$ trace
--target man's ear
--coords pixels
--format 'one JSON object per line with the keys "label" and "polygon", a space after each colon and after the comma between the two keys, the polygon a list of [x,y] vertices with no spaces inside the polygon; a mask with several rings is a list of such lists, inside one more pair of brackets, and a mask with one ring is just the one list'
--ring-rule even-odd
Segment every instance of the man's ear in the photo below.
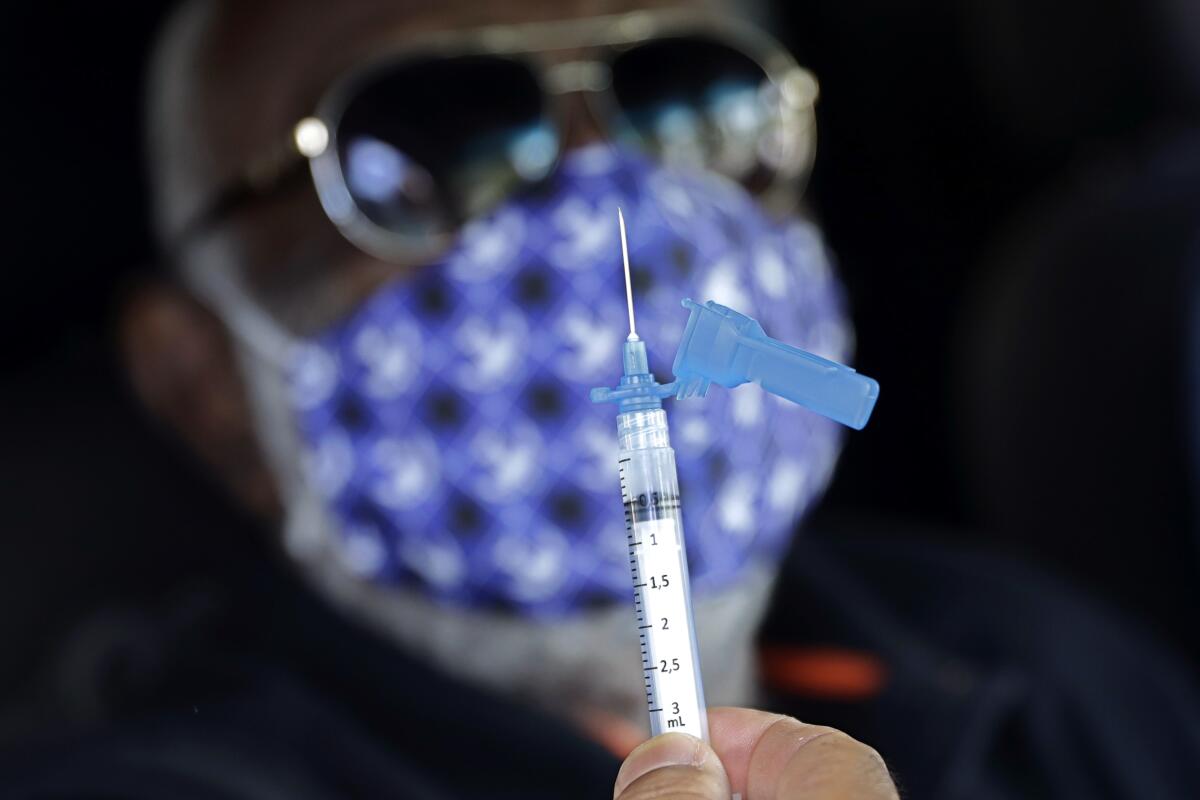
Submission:
{"label": "man's ear", "polygon": [[279,513],[277,494],[254,433],[252,417],[228,332],[220,321],[185,290],[162,281],[148,281],[130,290],[119,310],[119,349],[134,392],[153,416],[188,445],[237,499],[258,515],[274,519]]}

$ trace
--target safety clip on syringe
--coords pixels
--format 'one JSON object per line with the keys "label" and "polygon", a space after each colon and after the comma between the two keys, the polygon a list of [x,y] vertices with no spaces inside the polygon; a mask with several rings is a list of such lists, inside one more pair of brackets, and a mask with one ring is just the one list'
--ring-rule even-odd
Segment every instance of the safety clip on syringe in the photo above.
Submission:
{"label": "safety clip on syringe", "polygon": [[618,210],[630,329],[622,354],[623,374],[616,388],[592,388],[590,396],[594,403],[611,402],[617,404],[618,462],[635,599],[635,609],[652,735],[678,730],[708,741],[707,718],[691,602],[677,472],[662,399],[704,397],[713,382],[730,389],[748,382],[758,383],[763,389],[852,428],[861,429],[870,416],[878,396],[878,383],[852,369],[770,338],[755,320],[710,300],[702,305],[686,299],[681,304],[691,312],[672,368],[676,381],[660,385],[649,369],[646,346],[636,332],[624,218]]}

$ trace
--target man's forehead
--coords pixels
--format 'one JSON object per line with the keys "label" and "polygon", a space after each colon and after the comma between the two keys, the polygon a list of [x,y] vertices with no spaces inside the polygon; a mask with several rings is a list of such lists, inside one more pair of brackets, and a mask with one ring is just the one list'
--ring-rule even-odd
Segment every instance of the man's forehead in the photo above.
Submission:
{"label": "man's forehead", "polygon": [[[331,3],[321,0],[253,2],[219,2],[209,50],[214,58],[225,60],[244,79],[253,65],[264,78],[291,85],[326,84],[356,56],[376,48],[383,42],[420,41],[422,34],[490,25],[589,17],[637,9],[683,4],[678,0],[507,0],[503,3],[474,0],[354,0]],[[236,83],[228,87],[235,92],[247,86]]]}
{"label": "man's forehead", "polygon": [[152,98],[152,140],[157,146],[152,169],[167,171],[167,218],[180,215],[169,207],[187,207],[199,200],[178,195],[207,195],[229,180],[251,160],[274,147],[297,120],[311,112],[320,92],[353,63],[386,43],[419,42],[423,33],[495,25],[591,17],[645,8],[703,4],[705,0],[507,0],[493,3],[480,0],[299,0],[196,0],[186,17],[185,29],[166,39],[165,48],[183,50],[164,59],[174,73],[156,93],[170,96]]}
{"label": "man's forehead", "polygon": [[211,75],[223,78],[213,89],[226,95],[231,107],[243,102],[245,113],[258,117],[251,125],[276,134],[310,111],[317,94],[345,69],[386,42],[419,42],[423,33],[501,24],[589,17],[649,7],[680,5],[681,0],[507,0],[498,3],[473,0],[352,0],[348,2],[261,0],[255,3],[221,2],[209,46]]}

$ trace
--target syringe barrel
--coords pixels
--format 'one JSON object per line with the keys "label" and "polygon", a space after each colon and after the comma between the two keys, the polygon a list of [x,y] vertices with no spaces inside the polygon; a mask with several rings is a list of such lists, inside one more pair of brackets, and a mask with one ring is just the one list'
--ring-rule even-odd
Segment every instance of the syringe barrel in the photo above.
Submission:
{"label": "syringe barrel", "polygon": [[670,448],[670,443],[665,411],[662,408],[629,412],[618,415],[618,446],[620,450],[645,450],[655,448]]}
{"label": "syringe barrel", "polygon": [[652,733],[685,732],[708,741],[707,718],[693,618],[675,456],[670,444],[665,412],[661,409],[628,412],[618,415],[619,464],[635,598],[635,606]]}

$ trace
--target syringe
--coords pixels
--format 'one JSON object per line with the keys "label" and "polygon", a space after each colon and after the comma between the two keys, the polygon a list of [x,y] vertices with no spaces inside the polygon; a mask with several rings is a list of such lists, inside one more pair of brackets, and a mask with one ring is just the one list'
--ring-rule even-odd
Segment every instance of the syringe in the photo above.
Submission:
{"label": "syringe", "polygon": [[672,367],[676,381],[660,385],[649,371],[646,347],[636,332],[624,217],[618,210],[630,331],[622,350],[623,374],[617,387],[592,389],[592,402],[616,402],[620,475],[635,596],[635,605],[652,734],[678,730],[707,740],[707,721],[692,611],[674,451],[670,443],[662,398],[704,397],[713,383],[729,389],[753,381],[769,392],[857,430],[868,422],[879,395],[879,384],[851,368],[770,338],[756,320],[711,300],[703,304],[684,299],[681,304],[691,312]]}
{"label": "syringe", "polygon": [[624,218],[618,209],[630,328],[630,333],[623,347],[623,375],[617,389],[593,389],[592,400],[617,402],[618,461],[635,598],[635,607],[652,735],[670,731],[684,732],[708,741],[707,719],[693,618],[674,449],[670,445],[666,415],[660,400],[675,393],[674,385],[659,385],[649,370],[646,347],[636,332]]}

